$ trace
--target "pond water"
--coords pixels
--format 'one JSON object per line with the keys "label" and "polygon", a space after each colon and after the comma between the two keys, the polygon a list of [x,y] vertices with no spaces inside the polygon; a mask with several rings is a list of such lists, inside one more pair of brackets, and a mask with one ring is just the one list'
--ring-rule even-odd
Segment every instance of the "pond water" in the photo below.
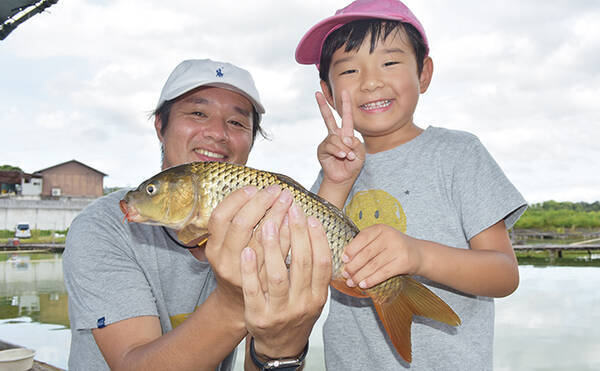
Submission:
{"label": "pond water", "polygon": [[[496,300],[496,315],[494,361],[494,370],[600,370],[600,292],[597,287],[600,282],[600,262],[575,266],[535,266],[530,263],[520,266],[521,283],[518,290],[511,296]],[[67,297],[62,275],[62,259],[60,254],[20,254],[8,259],[0,257],[0,340],[6,342],[28,347],[37,350],[36,359],[58,367],[66,369],[70,342],[70,332],[68,328]],[[307,360],[306,370],[324,370],[321,334],[322,316],[311,336],[311,347]],[[236,370],[242,370],[241,351]]]}

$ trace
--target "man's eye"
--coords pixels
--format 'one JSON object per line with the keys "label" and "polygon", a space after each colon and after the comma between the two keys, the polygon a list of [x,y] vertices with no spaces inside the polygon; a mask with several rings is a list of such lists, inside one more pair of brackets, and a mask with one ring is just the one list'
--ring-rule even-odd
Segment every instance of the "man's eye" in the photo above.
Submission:
{"label": "man's eye", "polygon": [[206,117],[206,114],[202,113],[204,112],[194,111],[196,112],[192,112],[192,115],[200,117]]}
{"label": "man's eye", "polygon": [[243,123],[243,122],[238,121],[234,120],[229,120],[229,123],[232,125],[242,128],[248,128],[248,125]]}

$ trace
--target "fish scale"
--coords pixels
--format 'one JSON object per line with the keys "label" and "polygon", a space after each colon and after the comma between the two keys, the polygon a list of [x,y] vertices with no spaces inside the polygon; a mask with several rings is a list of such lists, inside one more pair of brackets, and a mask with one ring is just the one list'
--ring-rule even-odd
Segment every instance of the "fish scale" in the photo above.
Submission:
{"label": "fish scale", "polygon": [[[121,208],[129,221],[163,225],[179,230],[178,237],[186,243],[206,234],[206,230],[212,210],[231,192],[248,185],[265,188],[271,185],[277,185],[290,191],[295,201],[303,210],[306,215],[316,217],[323,224],[332,254],[332,286],[345,294],[358,297],[370,297],[386,332],[399,354],[408,362],[412,361],[410,334],[413,315],[421,315],[453,326],[460,325],[460,319],[449,306],[421,283],[406,275],[398,275],[365,290],[347,286],[342,275],[344,265],[342,258],[345,246],[360,232],[352,220],[336,207],[317,195],[308,191],[290,177],[280,174],[254,169],[246,166],[220,162],[194,162],[170,168],[143,182],[138,188],[127,193],[121,204]],[[177,199],[178,197],[196,197],[195,201]],[[149,185],[156,191],[149,193]],[[180,231],[190,229],[184,234]],[[172,190],[175,183],[177,190]],[[189,241],[183,240],[184,235]]]}

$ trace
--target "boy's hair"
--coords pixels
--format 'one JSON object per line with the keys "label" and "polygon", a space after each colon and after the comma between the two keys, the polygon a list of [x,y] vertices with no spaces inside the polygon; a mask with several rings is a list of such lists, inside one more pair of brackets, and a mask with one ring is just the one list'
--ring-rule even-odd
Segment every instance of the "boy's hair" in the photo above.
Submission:
{"label": "boy's hair", "polygon": [[359,49],[369,34],[370,36],[370,48],[369,52],[372,53],[380,40],[386,40],[389,35],[394,32],[401,37],[407,36],[408,42],[412,47],[416,58],[418,76],[420,76],[423,68],[424,60],[428,53],[428,47],[421,34],[414,26],[408,23],[398,21],[377,19],[363,19],[350,22],[342,26],[330,34],[323,43],[319,66],[319,71],[320,79],[326,82],[327,86],[331,91],[331,88],[328,75],[333,54],[339,49],[345,46],[344,51],[346,52],[355,51]]}

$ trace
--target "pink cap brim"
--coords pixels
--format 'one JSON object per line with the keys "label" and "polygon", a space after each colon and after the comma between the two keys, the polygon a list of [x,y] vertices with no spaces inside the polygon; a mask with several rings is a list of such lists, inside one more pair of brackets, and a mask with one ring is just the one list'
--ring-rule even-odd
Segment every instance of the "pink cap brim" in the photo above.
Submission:
{"label": "pink cap brim", "polygon": [[420,32],[426,47],[426,56],[429,52],[429,48],[427,38],[423,28],[419,21],[415,18],[400,14],[382,14],[378,15],[371,12],[354,12],[335,15],[325,19],[314,26],[303,36],[296,49],[295,56],[297,62],[301,64],[313,64],[318,65],[320,61],[322,47],[327,36],[337,29],[350,22],[363,19],[382,19],[399,21],[411,24]]}

